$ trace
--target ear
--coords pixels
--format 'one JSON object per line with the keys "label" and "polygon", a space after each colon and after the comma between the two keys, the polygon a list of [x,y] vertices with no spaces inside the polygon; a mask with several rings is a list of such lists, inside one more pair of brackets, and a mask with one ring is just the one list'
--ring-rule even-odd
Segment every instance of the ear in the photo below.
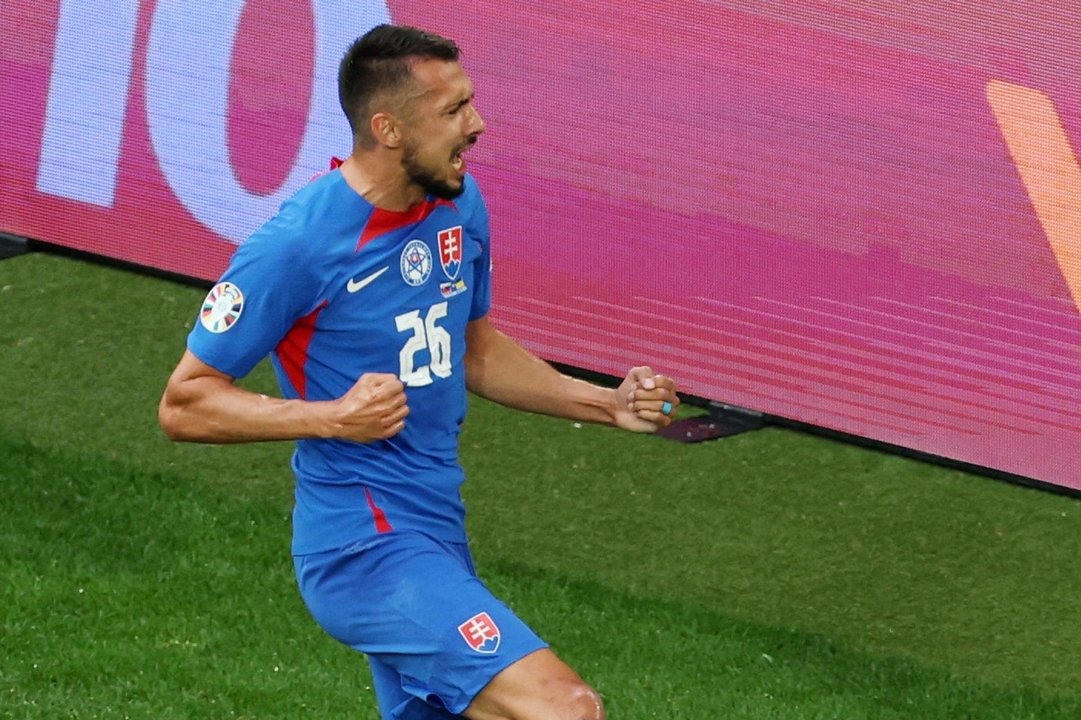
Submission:
{"label": "ear", "polygon": [[382,145],[389,148],[398,148],[402,142],[403,136],[401,125],[397,119],[391,113],[381,112],[372,116],[371,121],[371,131],[378,144]]}

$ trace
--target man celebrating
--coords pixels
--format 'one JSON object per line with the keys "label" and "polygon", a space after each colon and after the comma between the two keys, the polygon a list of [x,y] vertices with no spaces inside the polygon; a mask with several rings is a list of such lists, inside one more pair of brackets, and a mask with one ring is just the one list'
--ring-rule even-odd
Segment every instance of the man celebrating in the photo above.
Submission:
{"label": "man celebrating", "polygon": [[[491,245],[487,209],[462,156],[485,130],[454,42],[412,28],[378,25],[354,43],[339,66],[339,96],[353,133],[353,154],[287,200],[278,214],[240,246],[223,278],[210,292],[160,404],[158,420],[173,440],[221,443],[294,439],[296,484],[292,550],[302,596],[316,620],[333,637],[368,655],[382,717],[541,720],[594,720],[605,717],[600,697],[477,579],[466,543],[457,440],[469,391],[509,407],[648,433],[667,425],[678,401],[675,382],[644,367],[633,368],[617,390],[605,389],[561,375],[489,324]],[[232,384],[270,353],[284,398],[250,393]]]}

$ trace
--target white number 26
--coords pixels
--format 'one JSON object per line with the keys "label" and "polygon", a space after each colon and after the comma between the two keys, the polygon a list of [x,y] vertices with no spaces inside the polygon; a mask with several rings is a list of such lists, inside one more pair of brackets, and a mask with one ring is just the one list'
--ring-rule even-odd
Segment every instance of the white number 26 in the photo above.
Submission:
{"label": "white number 26", "polygon": [[[420,310],[414,310],[395,316],[396,327],[399,332],[412,332],[400,350],[400,367],[399,378],[406,386],[415,387],[426,386],[433,382],[432,374],[440,378],[447,378],[452,374],[451,355],[451,335],[436,323],[447,315],[447,301],[430,306],[425,317],[421,319]],[[427,366],[415,367],[415,354],[425,349],[430,351],[431,363]]]}

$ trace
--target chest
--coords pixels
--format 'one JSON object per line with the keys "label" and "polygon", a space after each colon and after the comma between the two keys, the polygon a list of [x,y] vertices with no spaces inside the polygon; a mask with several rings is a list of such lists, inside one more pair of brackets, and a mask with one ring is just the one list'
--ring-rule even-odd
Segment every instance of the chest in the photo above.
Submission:
{"label": "chest", "polygon": [[[481,243],[451,214],[444,218],[432,218],[412,228],[374,239],[349,258],[344,259],[333,274],[326,289],[327,304],[318,318],[318,344],[326,353],[395,371],[406,381],[422,382],[433,373],[447,372],[464,349],[465,329],[470,317],[476,287],[487,273]],[[431,373],[416,369],[431,368]]]}

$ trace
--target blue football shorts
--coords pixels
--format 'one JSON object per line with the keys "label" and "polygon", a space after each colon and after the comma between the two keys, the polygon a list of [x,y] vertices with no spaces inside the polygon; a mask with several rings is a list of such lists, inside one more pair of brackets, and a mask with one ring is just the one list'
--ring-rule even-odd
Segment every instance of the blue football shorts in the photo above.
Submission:
{"label": "blue football shorts", "polygon": [[546,644],[477,578],[467,544],[442,542],[415,531],[393,531],[359,545],[339,550],[293,557],[301,596],[315,619],[333,638],[368,655],[381,716],[387,720],[441,720],[457,717],[500,671]]}

